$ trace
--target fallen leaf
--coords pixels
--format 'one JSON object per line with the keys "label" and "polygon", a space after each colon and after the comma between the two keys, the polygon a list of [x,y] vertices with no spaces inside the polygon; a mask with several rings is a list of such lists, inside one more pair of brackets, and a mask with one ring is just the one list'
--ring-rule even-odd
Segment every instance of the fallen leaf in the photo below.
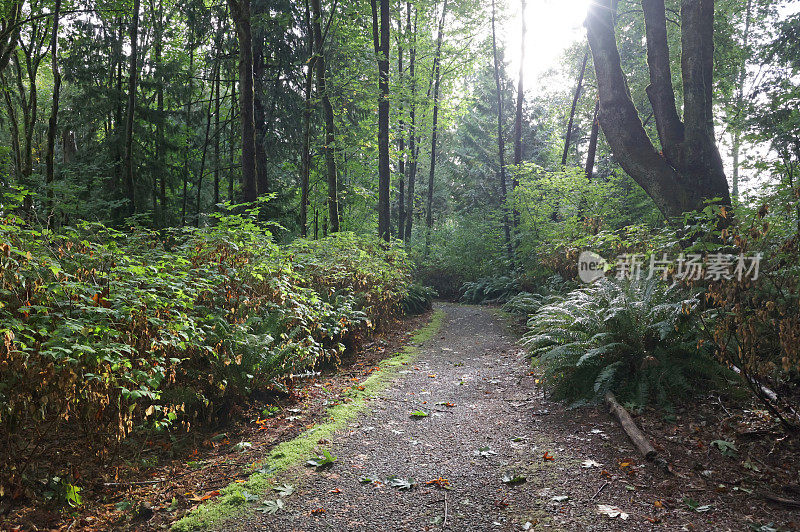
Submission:
{"label": "fallen leaf", "polygon": [[554,461],[554,456],[552,455],[550,455],[550,453],[546,451],[543,455],[543,459],[546,461]]}
{"label": "fallen leaf", "polygon": [[617,507],[609,505],[602,504],[598,504],[597,507],[598,511],[601,515],[605,515],[610,518],[619,518],[622,520],[628,520],[629,515]]}
{"label": "fallen leaf", "polygon": [[582,462],[581,467],[584,468],[600,467],[602,465],[601,464],[591,459],[587,459]]}

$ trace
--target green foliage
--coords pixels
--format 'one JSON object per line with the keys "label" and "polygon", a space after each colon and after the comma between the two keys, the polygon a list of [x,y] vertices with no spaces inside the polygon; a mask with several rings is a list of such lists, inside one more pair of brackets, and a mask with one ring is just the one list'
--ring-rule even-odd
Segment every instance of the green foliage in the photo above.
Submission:
{"label": "green foliage", "polygon": [[468,282],[463,285],[461,290],[462,292],[461,301],[469,303],[501,303],[509,300],[513,294],[519,293],[519,285],[517,281],[509,276],[500,276],[498,277],[488,277],[480,279],[474,282]]}
{"label": "green foliage", "polygon": [[409,315],[420,314],[431,309],[433,300],[438,294],[434,288],[422,285],[417,283],[412,283],[408,288],[408,292],[402,300],[401,304],[404,314]]}
{"label": "green foliage", "polygon": [[[27,432],[42,423],[55,423],[64,429],[76,423],[90,427],[99,442],[111,437],[122,438],[140,425],[162,430],[175,423],[215,419],[227,412],[228,405],[257,388],[280,387],[283,378],[327,360],[337,360],[347,345],[353,345],[399,312],[410,281],[410,265],[402,249],[368,237],[344,233],[314,242],[301,241],[282,247],[275,244],[268,228],[254,221],[255,211],[216,215],[215,226],[157,232],[134,226],[125,234],[99,224],[86,223],[57,232],[32,227],[14,215],[6,215],[0,224],[0,338],[0,428],[10,437],[2,452],[3,463],[19,460],[23,450],[37,447],[26,440]],[[0,481],[15,483],[13,468]]]}
{"label": "green foliage", "polygon": [[529,321],[530,330],[523,339],[532,356],[538,356],[544,368],[544,382],[556,398],[569,399],[578,403],[598,399],[608,390],[614,391],[622,401],[641,405],[651,402],[667,404],[712,384],[721,383],[726,372],[712,359],[710,350],[698,344],[700,322],[698,318],[700,300],[695,296],[655,280],[624,282],[602,279],[588,287],[575,290],[560,300],[543,306]]}

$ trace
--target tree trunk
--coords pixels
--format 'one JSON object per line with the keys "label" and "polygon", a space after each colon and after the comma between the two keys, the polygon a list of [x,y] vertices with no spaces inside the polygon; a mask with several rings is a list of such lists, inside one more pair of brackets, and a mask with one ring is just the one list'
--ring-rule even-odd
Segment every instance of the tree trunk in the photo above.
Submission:
{"label": "tree trunk", "polygon": [[498,57],[496,39],[495,21],[496,17],[495,10],[495,0],[492,0],[492,43],[494,66],[494,75],[497,98],[497,124],[499,167],[498,176],[501,195],[500,199],[503,216],[503,224],[506,247],[509,260],[513,262],[513,250],[511,241],[508,210],[506,204],[506,196],[507,192],[506,187],[505,160],[504,156],[505,142],[503,128],[503,98],[500,80],[500,68]]}
{"label": "tree trunk", "polygon": [[584,173],[587,179],[591,181],[595,162],[597,144],[599,135],[599,124],[598,120],[599,106],[599,99],[595,105],[593,116],[592,124],[585,168]]}
{"label": "tree trunk", "polygon": [[[217,74],[214,82],[214,86],[212,92],[216,92],[216,97],[214,107],[214,160],[213,183],[213,200],[214,210],[216,210],[220,200],[220,139],[222,132],[220,129],[220,96],[222,68],[218,51],[217,64]],[[221,41],[217,45],[221,47]],[[221,20],[220,27],[223,23]]]}
{"label": "tree trunk", "polygon": [[[401,96],[398,106],[399,115],[398,126],[399,131],[398,140],[398,170],[399,174],[398,187],[398,238],[404,241],[405,219],[405,161],[407,156],[405,152],[405,123],[403,114],[404,110],[403,100]],[[404,49],[402,43],[398,47],[398,85],[400,91],[403,91],[404,70],[403,67],[403,53]],[[398,23],[398,34],[402,40],[409,34],[402,35],[402,19]],[[410,12],[406,11],[407,25],[410,25]]]}
{"label": "tree trunk", "polygon": [[[407,32],[412,35],[413,41],[409,54],[409,73],[411,84],[409,118],[410,122],[409,127],[409,144],[410,162],[407,168],[408,175],[407,179],[408,183],[408,199],[406,209],[405,242],[409,244],[411,237],[413,220],[415,197],[415,186],[417,170],[417,161],[418,149],[416,141],[416,79],[415,75],[416,41],[418,10],[415,10],[413,32],[411,31],[410,18],[407,18]],[[411,2],[407,1],[406,5],[407,9],[407,13],[410,13],[412,6]]]}
{"label": "tree trunk", "polygon": [[135,199],[135,181],[132,152],[133,144],[133,134],[138,72],[138,36],[139,22],[140,0],[134,0],[132,24],[130,30],[130,45],[131,49],[130,62],[130,69],[128,83],[128,96],[123,164],[125,185],[129,202],[128,209],[128,214],[133,214],[137,211]]}
{"label": "tree trunk", "polygon": [[[746,69],[747,63],[745,55],[742,60],[737,78],[737,85],[734,108],[735,116],[735,122],[732,126],[733,131],[732,138],[731,152],[732,160],[732,186],[731,194],[734,200],[738,200],[739,192],[739,179],[741,138],[743,105],[744,85],[746,77]],[[748,0],[746,5],[745,20],[742,46],[746,53],[749,41],[752,4],[752,0]]]}
{"label": "tree trunk", "polygon": [[51,52],[53,83],[52,108],[48,126],[47,137],[46,166],[46,177],[48,204],[48,211],[52,214],[53,206],[53,193],[52,186],[54,179],[54,161],[55,141],[57,130],[57,121],[60,95],[61,79],[58,63],[58,39],[59,21],[61,5],[61,0],[56,0],[53,13],[52,29]]}
{"label": "tree trunk", "polygon": [[649,195],[663,214],[670,219],[703,206],[705,201],[716,198],[721,204],[731,204],[721,159],[713,135],[711,95],[713,67],[713,0],[683,0],[681,8],[682,32],[682,75],[684,90],[684,123],[678,121],[669,69],[664,0],[643,0],[647,37],[648,59],[651,83],[647,90],[653,109],[663,153],[657,151],[646,134],[630,96],[614,35],[612,0],[601,0],[591,5],[586,21],[587,33],[594,61],[600,104],[598,117],[606,139],[620,165]]}
{"label": "tree trunk", "polygon": [[315,58],[314,51],[314,34],[311,22],[309,0],[305,0],[305,16],[308,38],[308,56],[305,84],[303,119],[303,142],[301,158],[301,173],[300,177],[301,193],[300,218],[300,230],[302,238],[308,236],[308,227],[309,180],[311,159],[310,154],[310,127],[312,106],[311,101]]}
{"label": "tree trunk", "polygon": [[231,84],[231,99],[229,115],[230,130],[229,145],[229,162],[228,185],[228,201],[232,203],[234,202],[234,187],[235,175],[236,175],[234,162],[235,142],[235,129],[234,125],[238,100],[237,98],[236,81],[232,79]]}
{"label": "tree trunk", "polygon": [[3,6],[0,19],[0,73],[4,70],[9,63],[12,55],[16,48],[21,28],[22,9],[24,2],[23,0],[17,0],[9,2],[3,2]]}
{"label": "tree trunk", "polygon": [[184,148],[184,165],[182,174],[183,180],[182,193],[181,226],[186,225],[186,220],[188,200],[188,187],[190,168],[189,162],[192,131],[191,129],[192,115],[193,83],[194,73],[194,58],[195,46],[193,36],[193,32],[190,28],[189,45],[189,72],[188,88],[189,95],[186,105],[185,126],[186,138]]}
{"label": "tree trunk", "polygon": [[389,201],[390,185],[390,167],[388,138],[389,122],[389,4],[388,0],[380,0],[380,20],[379,22],[376,0],[371,0],[373,23],[373,33],[375,52],[377,57],[379,77],[378,130],[379,171],[378,190],[378,236],[386,241],[390,240],[390,205]]}
{"label": "tree trunk", "polygon": [[250,0],[227,0],[236,29],[239,43],[239,83],[240,121],[242,142],[241,153],[241,160],[243,191],[243,199],[245,203],[255,202],[257,198],[256,153],[255,125],[254,120],[254,84],[252,36],[250,14]]}
{"label": "tree trunk", "polygon": [[325,155],[328,190],[328,217],[330,221],[330,232],[339,232],[338,182],[335,155],[335,127],[333,111],[326,84],[326,63],[322,48],[323,42],[320,20],[321,16],[320,0],[311,0],[312,16],[312,24],[316,48],[315,61],[317,84],[317,91],[320,95],[325,125],[325,142],[324,151]]}
{"label": "tree trunk", "polygon": [[562,156],[561,165],[566,166],[571,139],[571,135],[573,128],[574,118],[582,87],[586,67],[588,60],[588,49],[584,56],[579,76],[574,95],[567,127],[565,135],[565,141]]}
{"label": "tree trunk", "polygon": [[[520,65],[518,81],[516,107],[514,127],[514,164],[517,168],[522,161],[522,115],[524,99],[524,76],[525,54],[525,42],[527,30],[525,16],[526,4],[526,0],[521,0],[521,19],[522,23],[521,34],[521,46]],[[515,231],[519,224],[519,213],[517,209],[513,209],[513,226]],[[515,190],[519,184],[518,174],[515,172],[512,178],[512,190]]]}
{"label": "tree trunk", "polygon": [[160,0],[156,17],[156,24],[154,42],[154,66],[156,78],[156,104],[157,108],[155,150],[156,167],[162,170],[155,178],[159,181],[159,195],[160,213],[155,212],[156,203],[154,199],[154,220],[157,225],[167,226],[166,189],[166,181],[167,177],[166,166],[164,162],[165,140],[164,124],[165,120],[164,109],[164,77],[162,60],[164,24],[163,17],[163,4]]}
{"label": "tree trunk", "polygon": [[434,84],[433,95],[433,108],[430,164],[428,183],[427,199],[425,256],[429,252],[430,244],[430,239],[433,222],[432,207],[433,209],[433,200],[434,180],[436,160],[437,128],[441,71],[440,72],[441,51],[444,29],[444,25],[447,9],[447,0],[444,0],[443,8],[438,30],[437,45],[433,65]]}

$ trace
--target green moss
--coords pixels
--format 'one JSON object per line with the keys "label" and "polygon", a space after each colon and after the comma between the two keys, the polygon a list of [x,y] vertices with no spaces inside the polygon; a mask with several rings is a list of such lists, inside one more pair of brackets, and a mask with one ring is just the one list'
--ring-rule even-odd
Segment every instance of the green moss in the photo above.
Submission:
{"label": "green moss", "polygon": [[352,401],[331,407],[327,412],[328,420],[319,424],[304,432],[294,439],[277,445],[261,462],[270,473],[253,473],[245,483],[232,483],[220,491],[220,496],[214,500],[202,505],[174,524],[172,529],[176,531],[186,531],[206,529],[230,518],[245,512],[249,507],[246,500],[245,493],[262,497],[273,487],[276,475],[304,462],[311,457],[319,439],[330,437],[335,432],[345,426],[366,408],[368,400],[386,388],[397,373],[399,366],[409,363],[418,355],[418,346],[433,337],[441,327],[444,315],[444,311],[438,310],[433,313],[428,324],[416,332],[410,343],[393,357],[386,359],[379,364],[379,368],[360,384],[363,389],[353,389],[350,396]]}

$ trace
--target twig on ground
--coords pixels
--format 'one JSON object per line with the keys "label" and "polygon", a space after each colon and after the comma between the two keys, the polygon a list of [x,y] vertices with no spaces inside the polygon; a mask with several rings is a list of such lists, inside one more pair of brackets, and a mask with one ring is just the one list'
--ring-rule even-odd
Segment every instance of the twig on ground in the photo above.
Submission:
{"label": "twig on ground", "polygon": [[442,524],[442,528],[446,528],[445,527],[447,523],[448,513],[448,508],[447,493],[445,493],[444,502],[444,518]]}
{"label": "twig on ground", "polygon": [[609,483],[609,482],[605,481],[601,486],[590,499],[590,500],[594,500],[600,493]]}

